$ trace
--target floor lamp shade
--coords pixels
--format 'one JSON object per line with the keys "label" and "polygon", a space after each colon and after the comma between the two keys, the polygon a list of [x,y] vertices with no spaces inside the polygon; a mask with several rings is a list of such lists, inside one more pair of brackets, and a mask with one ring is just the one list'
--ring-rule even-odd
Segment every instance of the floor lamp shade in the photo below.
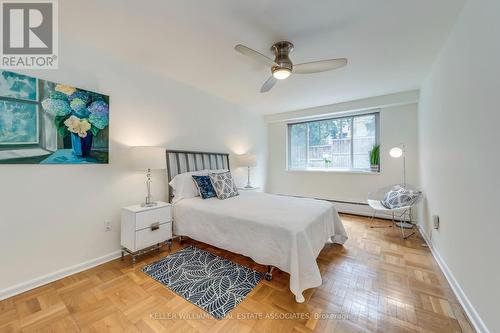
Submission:
{"label": "floor lamp shade", "polygon": [[390,153],[390,156],[394,158],[398,158],[402,156],[403,154],[403,149],[399,147],[395,147],[391,149],[389,153]]}
{"label": "floor lamp shade", "polygon": [[160,147],[155,147],[139,146],[137,147],[131,147],[131,155],[132,167],[134,170],[138,170],[142,171],[150,169],[166,169],[166,154],[164,149]]}

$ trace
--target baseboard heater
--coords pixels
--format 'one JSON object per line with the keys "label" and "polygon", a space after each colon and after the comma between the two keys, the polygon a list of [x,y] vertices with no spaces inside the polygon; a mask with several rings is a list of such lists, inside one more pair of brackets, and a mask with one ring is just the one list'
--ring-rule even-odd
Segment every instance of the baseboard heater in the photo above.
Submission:
{"label": "baseboard heater", "polygon": [[[313,197],[313,199],[324,200],[333,203],[338,212],[341,213],[353,215],[372,217],[373,215],[373,209],[366,203],[355,202],[336,200],[320,198]],[[382,219],[392,220],[392,214],[381,212],[377,212],[375,217]],[[413,218],[415,221],[416,213],[417,212],[413,212]],[[408,216],[405,216],[404,221],[408,221],[409,220]],[[304,198],[308,198],[303,196],[293,196],[295,197]],[[399,217],[398,215],[396,217],[399,221]]]}
{"label": "baseboard heater", "polygon": [[[364,203],[334,200],[322,199],[333,203],[338,212],[341,213],[356,215],[362,216],[366,216],[373,217],[373,210],[368,204]],[[392,214],[378,211],[376,214],[376,217],[382,219],[392,220]],[[404,215],[403,221],[408,221],[409,219],[408,213]],[[396,217],[399,221],[399,215],[396,215]],[[415,220],[415,213],[413,213],[413,217]]]}

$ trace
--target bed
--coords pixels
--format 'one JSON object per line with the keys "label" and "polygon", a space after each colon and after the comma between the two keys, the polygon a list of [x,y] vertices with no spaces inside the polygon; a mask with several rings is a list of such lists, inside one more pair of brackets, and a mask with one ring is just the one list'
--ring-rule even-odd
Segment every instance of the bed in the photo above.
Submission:
{"label": "bed", "polygon": [[[316,259],[326,243],[334,243],[343,244],[347,239],[347,235],[340,219],[333,205],[326,201],[269,194],[250,191],[240,191],[240,195],[224,200],[213,198],[203,200],[200,196],[173,200],[174,234],[184,236],[236,253],[250,257],[257,263],[278,268],[290,274],[290,289],[298,303],[305,301],[302,292],[307,289],[321,286],[322,280]],[[185,172],[206,169],[229,169],[229,154],[177,151],[167,150],[167,173],[169,181],[178,174]]]}

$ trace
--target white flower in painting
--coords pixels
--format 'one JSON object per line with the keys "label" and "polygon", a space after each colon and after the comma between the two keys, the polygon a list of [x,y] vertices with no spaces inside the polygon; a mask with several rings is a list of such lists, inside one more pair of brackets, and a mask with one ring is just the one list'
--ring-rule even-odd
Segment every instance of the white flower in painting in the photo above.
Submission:
{"label": "white flower in painting", "polygon": [[74,133],[76,133],[75,128],[76,127],[78,122],[81,121],[77,117],[72,115],[67,119],[64,122],[64,123],[68,128],[68,130]]}
{"label": "white flower in painting", "polygon": [[91,124],[86,120],[88,119],[84,119],[80,121],[80,129],[78,133],[79,136],[83,138],[87,136],[87,131],[90,130],[91,126]]}
{"label": "white flower in painting", "polygon": [[84,139],[87,135],[87,131],[90,130],[91,126],[87,119],[80,119],[73,115],[64,121],[64,123],[67,127],[69,131],[78,135]]}
{"label": "white flower in painting", "polygon": [[59,92],[61,92],[69,96],[69,95],[73,94],[76,90],[76,88],[69,86],[61,84],[57,84],[55,87],[55,90]]}
{"label": "white flower in painting", "polygon": [[80,120],[78,117],[72,115],[67,119],[64,122],[70,132],[75,133],[75,134],[78,133],[78,129]]}

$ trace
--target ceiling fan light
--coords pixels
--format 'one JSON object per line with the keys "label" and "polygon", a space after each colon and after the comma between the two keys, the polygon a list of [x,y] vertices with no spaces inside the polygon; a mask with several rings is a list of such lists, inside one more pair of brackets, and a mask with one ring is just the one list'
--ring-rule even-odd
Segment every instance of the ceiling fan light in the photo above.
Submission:
{"label": "ceiling fan light", "polygon": [[282,80],[287,78],[290,76],[291,72],[289,69],[285,68],[281,68],[274,70],[272,74],[273,74],[273,77],[279,80]]}

